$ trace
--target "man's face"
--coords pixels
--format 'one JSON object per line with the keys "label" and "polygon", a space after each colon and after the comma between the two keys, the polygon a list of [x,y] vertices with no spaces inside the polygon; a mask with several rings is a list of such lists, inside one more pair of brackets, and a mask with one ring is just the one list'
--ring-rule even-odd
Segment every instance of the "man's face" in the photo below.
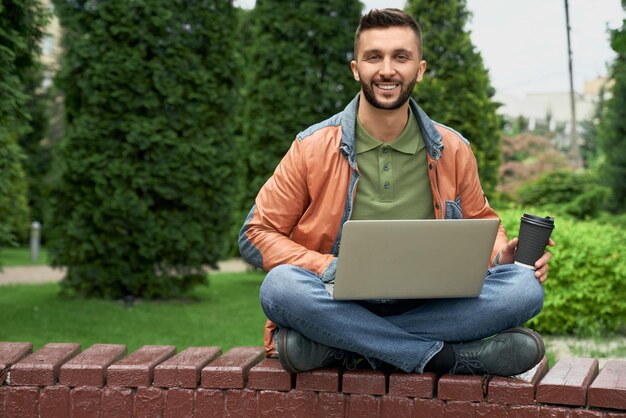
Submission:
{"label": "man's face", "polygon": [[400,108],[409,99],[416,83],[420,81],[426,68],[426,62],[421,60],[421,54],[418,48],[417,37],[411,28],[405,27],[389,27],[391,28],[369,29],[361,32],[355,60],[350,63],[355,79],[360,82],[363,93],[368,103],[379,109],[392,110]]}

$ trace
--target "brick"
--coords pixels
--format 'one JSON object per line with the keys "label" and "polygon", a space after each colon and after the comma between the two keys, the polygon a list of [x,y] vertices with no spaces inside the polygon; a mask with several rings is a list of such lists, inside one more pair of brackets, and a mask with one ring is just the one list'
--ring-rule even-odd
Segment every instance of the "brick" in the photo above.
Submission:
{"label": "brick", "polygon": [[480,403],[476,408],[475,415],[478,417],[507,417],[507,410],[506,406],[498,404]]}
{"label": "brick", "polygon": [[278,416],[283,416],[287,415],[288,405],[288,394],[285,392],[266,390],[260,390],[257,395],[258,395],[256,416],[262,418],[266,417],[271,418]]}
{"label": "brick", "polygon": [[194,391],[190,389],[180,388],[172,388],[167,391],[165,406],[165,418],[193,418],[194,410]]}
{"label": "brick", "polygon": [[339,371],[335,368],[322,368],[296,374],[296,389],[321,392],[335,392],[339,390]]}
{"label": "brick", "polygon": [[228,413],[229,416],[242,417],[252,417],[256,416],[256,403],[257,399],[256,397],[257,393],[254,391],[246,389],[241,390],[237,389],[226,390],[225,399],[225,409]]}
{"label": "brick", "polygon": [[342,393],[320,392],[318,395],[318,401],[316,407],[316,413],[314,416],[318,417],[333,418],[342,418],[345,416],[346,406],[346,398]]}
{"label": "brick", "polygon": [[310,391],[296,390],[292,390],[287,394],[288,404],[286,416],[297,418],[307,418],[316,416],[317,398],[317,393]]}
{"label": "brick", "polygon": [[71,387],[80,386],[93,386],[102,387],[105,382],[106,369],[110,365],[121,358],[126,352],[126,346],[114,344],[95,344],[67,362],[60,367],[60,372],[59,381],[62,385],[66,385]]}
{"label": "brick", "polygon": [[386,377],[383,371],[367,370],[345,371],[342,378],[342,391],[346,393],[357,394],[382,395],[386,394]]}
{"label": "brick", "polygon": [[196,388],[200,381],[202,368],[215,359],[221,352],[221,347],[190,347],[178,354],[155,367],[154,374],[154,386],[165,387]]}
{"label": "brick", "polygon": [[379,405],[380,407],[379,397],[375,397],[370,395],[358,394],[351,394],[348,398],[346,418],[351,418],[374,417],[379,416]]}
{"label": "brick", "polygon": [[449,401],[445,403],[444,410],[444,416],[449,417],[459,418],[468,417],[473,417],[476,415],[476,411],[479,404],[475,402],[463,401]]}
{"label": "brick", "polygon": [[561,418],[570,418],[572,409],[565,407],[548,405],[540,406],[540,417]]}
{"label": "brick", "polygon": [[9,387],[6,403],[6,416],[11,418],[32,417],[37,417],[38,413],[38,408],[39,388],[35,387]]}
{"label": "brick", "polygon": [[210,417],[215,418],[224,416],[224,408],[225,400],[224,391],[213,389],[204,389],[200,388],[195,391],[194,408],[194,418],[199,418]]}
{"label": "brick", "polygon": [[163,417],[164,415],[165,390],[154,387],[140,387],[136,389],[134,408],[134,416],[138,418]]}
{"label": "brick", "polygon": [[102,411],[101,418],[131,417],[133,413],[134,401],[134,393],[132,389],[119,387],[105,387],[102,397]]}
{"label": "brick", "polygon": [[5,418],[7,417],[6,410],[6,402],[8,394],[8,387],[6,386],[1,386],[0,384],[0,418]]}
{"label": "brick", "polygon": [[590,386],[588,390],[588,405],[598,407],[626,410],[626,360],[609,360],[597,377]]}
{"label": "brick", "polygon": [[261,362],[250,369],[248,379],[248,388],[258,390],[266,390],[289,391],[292,387],[292,375],[283,369],[278,359],[272,358],[264,358]]}
{"label": "brick", "polygon": [[414,399],[413,410],[412,418],[420,418],[424,417],[435,418],[444,417],[444,411],[445,403],[438,399],[423,399],[417,398]]}
{"label": "brick", "polygon": [[538,365],[524,374],[511,377],[505,377],[495,376],[489,381],[488,388],[488,398],[489,402],[506,404],[522,405],[535,403],[535,388],[538,383],[548,371],[548,361],[545,356]]}
{"label": "brick", "polygon": [[389,394],[396,396],[427,398],[432,398],[434,395],[434,391],[437,380],[437,375],[433,373],[425,373],[421,374],[415,373],[392,373],[389,377]]}
{"label": "brick", "polygon": [[66,386],[61,386],[57,385],[43,388],[39,397],[39,418],[65,418],[70,416],[70,388]]}
{"label": "brick", "polygon": [[606,414],[603,412],[598,410],[588,409],[576,408],[578,409],[573,409],[571,415],[572,418],[591,418],[606,417]]}
{"label": "brick", "polygon": [[10,385],[15,386],[47,386],[54,385],[58,377],[59,369],[61,365],[78,353],[80,352],[80,345],[71,343],[67,344],[49,343],[44,346],[36,352],[29,355],[13,365],[11,369]]}
{"label": "brick", "polygon": [[162,346],[148,345],[140,348],[136,351],[128,356],[110,366],[107,371],[107,379],[108,385],[114,386],[131,387],[145,387],[151,385],[155,367],[168,358],[175,354],[176,348],[173,346]]}
{"label": "brick", "polygon": [[9,367],[32,352],[32,343],[8,342],[0,342],[0,386],[5,382],[9,369]]}
{"label": "brick", "polygon": [[462,401],[472,401],[476,402],[483,401],[485,396],[485,389],[487,382],[487,376],[469,375],[442,375],[438,382],[438,397],[443,400]]}
{"label": "brick", "polygon": [[70,390],[70,416],[73,418],[89,418],[98,417],[101,406],[102,390],[95,387],[78,387]]}
{"label": "brick", "polygon": [[540,407],[537,405],[526,405],[514,406],[512,405],[507,407],[507,418],[529,418],[540,417]]}
{"label": "brick", "polygon": [[237,347],[230,350],[226,353],[203,368],[201,374],[201,387],[205,388],[228,389],[241,389],[245,387],[249,369],[263,358],[264,349],[261,347]]}
{"label": "brick", "polygon": [[559,360],[556,364],[543,378],[537,386],[536,396],[536,400],[542,403],[546,403],[581,406],[586,405],[586,393],[592,381],[598,374],[598,360],[587,358],[567,358]]}
{"label": "brick", "polygon": [[382,397],[381,402],[380,416],[385,417],[410,417],[412,413],[413,405],[413,401],[411,398],[400,396],[393,396],[387,395]]}

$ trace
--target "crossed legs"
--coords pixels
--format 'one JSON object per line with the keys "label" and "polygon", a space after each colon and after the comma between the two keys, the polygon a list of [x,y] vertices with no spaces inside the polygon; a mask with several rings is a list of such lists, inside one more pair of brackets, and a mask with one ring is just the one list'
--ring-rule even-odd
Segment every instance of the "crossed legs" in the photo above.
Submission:
{"label": "crossed legs", "polygon": [[382,316],[372,312],[360,303],[351,301],[337,301],[332,298],[319,278],[307,270],[289,265],[283,265],[275,268],[268,273],[261,287],[260,298],[262,307],[267,317],[279,326],[294,329],[313,341],[365,356],[375,368],[382,361],[393,365],[407,372],[422,372],[430,359],[442,349],[444,343],[464,342],[482,339],[519,325],[538,314],[543,304],[543,289],[530,270],[513,265],[498,266],[488,271],[483,290],[478,298],[444,299],[421,301],[414,308],[396,315]]}

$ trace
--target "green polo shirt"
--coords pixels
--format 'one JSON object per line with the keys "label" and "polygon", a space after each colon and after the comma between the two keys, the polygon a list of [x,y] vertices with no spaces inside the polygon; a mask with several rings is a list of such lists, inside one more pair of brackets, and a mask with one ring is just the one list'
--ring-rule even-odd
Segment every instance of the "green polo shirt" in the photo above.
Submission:
{"label": "green polo shirt", "polygon": [[360,174],[351,219],[434,219],[433,198],[428,176],[427,159],[425,144],[417,121],[411,112],[407,125],[401,135],[392,143],[385,143],[376,139],[367,132],[357,118],[356,135],[356,154],[357,164]]}

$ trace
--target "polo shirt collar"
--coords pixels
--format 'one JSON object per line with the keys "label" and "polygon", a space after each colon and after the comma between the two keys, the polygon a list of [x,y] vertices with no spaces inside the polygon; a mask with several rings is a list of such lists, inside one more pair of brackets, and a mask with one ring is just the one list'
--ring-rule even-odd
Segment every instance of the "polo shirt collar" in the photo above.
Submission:
{"label": "polo shirt collar", "polygon": [[406,154],[415,154],[420,148],[426,147],[420,131],[419,126],[411,108],[409,106],[409,116],[407,125],[399,137],[393,143],[385,143],[375,138],[366,131],[357,116],[356,133],[357,140],[356,143],[356,154],[360,154],[374,149],[383,145],[387,145],[399,152]]}

